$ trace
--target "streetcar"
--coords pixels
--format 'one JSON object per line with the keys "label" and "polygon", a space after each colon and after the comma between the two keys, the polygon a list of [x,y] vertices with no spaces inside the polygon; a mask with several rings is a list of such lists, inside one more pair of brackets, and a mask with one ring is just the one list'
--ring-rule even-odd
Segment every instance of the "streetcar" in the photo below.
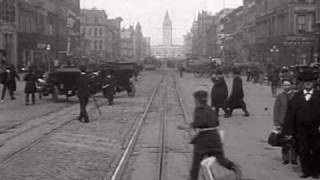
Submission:
{"label": "streetcar", "polygon": [[143,61],[143,66],[145,70],[156,70],[156,69],[161,67],[161,62],[154,57],[146,57]]}

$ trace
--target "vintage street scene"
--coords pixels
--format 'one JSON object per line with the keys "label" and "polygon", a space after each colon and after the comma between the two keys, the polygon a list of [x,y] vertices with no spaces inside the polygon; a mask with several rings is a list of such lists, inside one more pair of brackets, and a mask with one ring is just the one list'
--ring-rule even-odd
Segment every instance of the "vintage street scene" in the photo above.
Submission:
{"label": "vintage street scene", "polygon": [[281,180],[320,179],[320,0],[98,0],[0,0],[0,180],[242,180]]}

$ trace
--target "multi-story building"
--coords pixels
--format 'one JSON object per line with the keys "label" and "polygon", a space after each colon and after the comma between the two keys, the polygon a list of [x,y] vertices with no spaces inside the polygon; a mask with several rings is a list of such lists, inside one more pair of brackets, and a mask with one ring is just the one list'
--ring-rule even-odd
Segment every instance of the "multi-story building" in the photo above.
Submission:
{"label": "multi-story building", "polygon": [[260,62],[264,62],[278,64],[299,64],[313,62],[315,51],[314,44],[315,18],[316,8],[315,4],[316,0],[261,0],[256,2],[257,9],[256,30],[256,36],[257,58]]}
{"label": "multi-story building", "polygon": [[134,57],[134,32],[135,34],[133,26],[128,27],[130,28],[123,28],[121,32],[121,59],[123,59],[129,61],[133,61]]}
{"label": "multi-story building", "polygon": [[205,11],[200,12],[196,21],[194,21],[191,28],[191,34],[189,38],[191,38],[191,51],[188,52],[189,56],[193,56],[216,57],[222,57],[222,52],[223,46],[222,41],[224,38],[224,25],[221,20],[233,10],[231,9],[224,9],[217,13],[213,16],[209,13]]}
{"label": "multi-story building", "polygon": [[193,44],[192,42],[193,50],[193,54],[197,55],[198,56],[208,57],[211,56],[212,49],[211,48],[211,43],[208,36],[208,32],[214,23],[214,19],[215,17],[208,12],[206,11],[201,11],[203,12],[199,13],[197,19],[193,24],[192,30],[191,30],[193,34]]}
{"label": "multi-story building", "polygon": [[79,48],[77,40],[80,30],[79,22],[80,8],[80,0],[74,0],[71,1],[67,0],[56,1],[52,0],[30,0],[28,1],[18,0],[17,8],[18,10],[18,65],[20,67],[31,65],[31,64],[38,68],[45,70],[53,66],[54,59],[60,60],[64,60],[67,55],[76,54]]}
{"label": "multi-story building", "polygon": [[120,59],[121,53],[120,51],[121,47],[121,22],[124,20],[120,17],[119,17],[112,19],[108,19],[107,22],[107,26],[110,31],[112,35],[112,59]]}
{"label": "multi-story building", "polygon": [[15,0],[1,0],[0,3],[0,60],[5,59],[7,62],[12,64],[17,65],[17,12],[17,1]]}
{"label": "multi-story building", "polygon": [[108,59],[113,59],[113,35],[112,37],[113,31],[113,27],[107,24],[107,15],[104,10],[90,9],[81,9],[81,16],[80,20],[81,24],[81,32],[84,36],[85,41],[84,46],[82,49],[85,50],[84,55],[88,56],[88,57],[96,62],[99,61],[104,61]]}
{"label": "multi-story building", "polygon": [[237,61],[242,61],[242,59],[243,35],[243,6],[240,6],[224,17],[221,21],[223,25],[223,29],[224,37],[222,40],[223,50],[223,57],[226,62]]}
{"label": "multi-story building", "polygon": [[255,47],[256,39],[256,16],[257,12],[256,7],[256,0],[243,0],[243,45],[242,50],[241,52],[243,61],[248,62],[254,61],[256,58],[256,51]]}

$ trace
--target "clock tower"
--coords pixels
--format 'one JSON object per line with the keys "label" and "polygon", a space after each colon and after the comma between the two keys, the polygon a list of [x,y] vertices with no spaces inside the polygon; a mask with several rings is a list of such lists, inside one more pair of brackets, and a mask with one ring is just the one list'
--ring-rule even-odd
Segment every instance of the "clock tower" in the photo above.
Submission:
{"label": "clock tower", "polygon": [[163,23],[163,45],[167,46],[171,46],[172,44],[172,22],[169,15],[168,11],[167,10]]}

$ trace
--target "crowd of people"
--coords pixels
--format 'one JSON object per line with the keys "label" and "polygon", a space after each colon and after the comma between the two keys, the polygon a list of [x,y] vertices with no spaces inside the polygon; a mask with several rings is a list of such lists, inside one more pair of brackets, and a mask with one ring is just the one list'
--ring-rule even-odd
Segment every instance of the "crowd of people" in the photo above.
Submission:
{"label": "crowd of people", "polygon": [[[242,72],[246,72],[247,77],[247,81],[258,82],[263,74],[271,87],[272,96],[275,97],[273,115],[273,120],[275,128],[279,133],[282,158],[282,163],[286,165],[288,164],[299,165],[302,171],[301,178],[309,178],[320,179],[320,93],[318,83],[319,71],[315,71],[315,67],[305,66],[302,67],[288,68],[289,67],[276,68],[272,67],[266,71],[257,68],[242,70]],[[207,105],[208,93],[205,91],[198,91],[194,93],[194,96],[196,104],[194,114],[194,121],[187,127],[178,127],[182,129],[190,128],[198,130],[198,133],[191,142],[194,146],[193,161],[190,173],[190,179],[194,180],[198,179],[199,168],[201,160],[208,156],[212,156],[216,157],[218,163],[228,169],[239,172],[234,163],[225,157],[223,151],[221,144],[221,138],[219,134],[219,122],[218,118],[220,109],[224,110],[224,117],[230,117],[234,109],[242,109],[245,117],[249,115],[244,98],[241,75],[241,69],[234,67],[233,74],[233,80],[231,93],[229,94],[223,71],[217,70],[215,74],[211,79],[213,83],[211,91],[211,105]],[[280,86],[282,91],[278,93],[277,90]]]}

